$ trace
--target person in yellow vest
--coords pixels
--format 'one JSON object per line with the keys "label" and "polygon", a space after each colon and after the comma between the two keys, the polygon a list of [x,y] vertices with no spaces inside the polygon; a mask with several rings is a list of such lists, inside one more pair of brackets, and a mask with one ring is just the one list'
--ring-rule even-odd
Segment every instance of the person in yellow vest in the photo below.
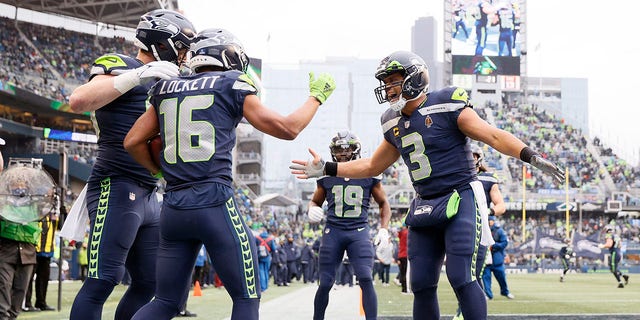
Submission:
{"label": "person in yellow vest", "polygon": [[86,279],[88,272],[88,241],[83,241],[82,246],[78,255],[78,262],[80,266],[80,280],[83,281]]}
{"label": "person in yellow vest", "polygon": [[37,221],[26,223],[18,223],[5,219],[4,216],[18,217],[38,215],[36,204],[29,201],[23,195],[29,192],[28,182],[23,179],[16,179],[10,182],[6,204],[0,210],[1,215],[0,220],[0,319],[15,319],[20,313],[25,294],[36,260],[36,253],[35,246],[41,231]]}
{"label": "person in yellow vest", "polygon": [[[46,299],[48,284],[50,277],[50,266],[51,260],[54,254],[55,246],[55,236],[58,225],[58,215],[53,214],[49,214],[39,221],[39,226],[42,230],[41,234],[36,245],[36,264],[31,277],[27,289],[23,311],[52,311],[56,309],[50,306],[46,303]],[[33,283],[35,275],[35,293],[36,295],[35,308],[31,303]],[[62,205],[61,211],[66,211]]]}

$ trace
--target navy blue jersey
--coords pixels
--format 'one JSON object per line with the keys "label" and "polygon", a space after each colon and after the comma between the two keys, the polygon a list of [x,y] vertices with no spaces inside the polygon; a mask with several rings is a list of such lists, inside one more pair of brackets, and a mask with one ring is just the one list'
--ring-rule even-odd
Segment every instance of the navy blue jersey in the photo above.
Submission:
{"label": "navy blue jersey", "polygon": [[450,192],[455,188],[461,188],[476,179],[476,170],[468,138],[458,129],[457,120],[462,110],[466,107],[470,107],[467,93],[463,88],[451,87],[428,93],[426,101],[413,112],[409,117],[398,112],[388,109],[381,117],[384,138],[399,150],[410,174],[414,188],[420,196],[430,198]]}
{"label": "navy blue jersey", "polygon": [[[151,85],[144,86],[136,86],[113,101],[99,109],[94,111],[92,115],[94,126],[98,135],[98,152],[96,162],[93,167],[92,178],[99,180],[105,177],[111,177],[115,175],[125,176],[136,180],[146,185],[155,186],[157,179],[153,178],[146,169],[135,161],[123,147],[123,140],[135,122],[146,110],[147,93]],[[91,70],[91,77],[98,75],[118,75],[144,65],[141,61],[124,55],[116,54],[107,54],[95,60]]]}
{"label": "navy blue jersey", "polygon": [[327,226],[331,226],[341,229],[350,230],[368,226],[368,210],[370,206],[371,193],[374,186],[381,182],[379,178],[353,179],[327,176],[317,179],[317,187],[325,189],[326,199],[328,205]]}
{"label": "navy blue jersey", "polygon": [[169,196],[163,200],[169,204],[183,208],[193,208],[210,205],[209,188],[213,182],[228,186],[232,185],[232,153],[236,140],[235,129],[243,117],[243,106],[245,97],[250,94],[256,94],[257,90],[252,81],[243,73],[236,71],[227,71],[223,72],[209,72],[158,81],[150,92],[150,102],[155,108],[160,124],[160,131],[163,142],[163,150],[161,154],[161,167],[167,183],[167,191],[183,189],[190,187],[192,192],[182,194],[187,198],[173,199]]}
{"label": "navy blue jersey", "polygon": [[486,203],[489,207],[491,203],[492,203],[490,194],[491,188],[495,185],[499,183],[499,181],[497,177],[494,173],[486,172],[479,172],[478,175],[478,180],[482,183],[484,191],[486,198]]}

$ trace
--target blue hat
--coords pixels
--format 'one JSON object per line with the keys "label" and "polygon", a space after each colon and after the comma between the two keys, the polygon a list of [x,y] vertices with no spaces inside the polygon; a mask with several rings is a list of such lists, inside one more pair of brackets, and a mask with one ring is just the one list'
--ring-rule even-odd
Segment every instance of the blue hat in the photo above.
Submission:
{"label": "blue hat", "polygon": [[488,217],[489,221],[495,221],[496,219],[496,217],[494,216],[490,216]]}

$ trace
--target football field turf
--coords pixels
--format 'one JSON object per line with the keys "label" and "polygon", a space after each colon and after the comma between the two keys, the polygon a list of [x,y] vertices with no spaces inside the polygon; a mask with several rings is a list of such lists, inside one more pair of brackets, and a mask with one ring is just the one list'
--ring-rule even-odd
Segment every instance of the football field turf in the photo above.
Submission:
{"label": "football field turf", "polygon": [[[565,282],[559,283],[559,274],[508,274],[507,279],[511,292],[515,295],[515,299],[511,300],[499,295],[499,288],[494,278],[493,285],[494,299],[488,302],[489,315],[601,315],[604,320],[607,314],[632,315],[640,320],[640,275],[632,274],[627,287],[618,289],[614,277],[609,273],[600,273],[578,274],[570,273],[565,278]],[[199,315],[196,319],[224,319],[230,316],[231,302],[225,290],[210,287],[202,291],[202,296],[194,297],[191,291],[187,309]],[[411,315],[413,295],[400,295],[400,287],[393,284],[384,288],[377,282],[375,288],[378,294],[379,318],[398,316],[400,318],[409,319]],[[62,289],[62,311],[20,313],[19,319],[32,319],[45,320],[68,319],[70,307],[82,282],[63,282]],[[454,314],[457,305],[451,288],[446,280],[446,275],[442,273],[439,289],[440,308],[442,316]],[[263,295],[261,303],[266,304],[271,300],[278,297],[312,285],[294,281],[290,287],[271,286]],[[118,300],[127,287],[118,285],[105,305],[103,319],[112,319]],[[57,283],[51,281],[47,301],[52,306],[57,306]],[[310,319],[312,314],[296,316],[287,313],[287,304],[282,306],[282,319]],[[313,295],[308,296],[308,304],[313,305]]]}

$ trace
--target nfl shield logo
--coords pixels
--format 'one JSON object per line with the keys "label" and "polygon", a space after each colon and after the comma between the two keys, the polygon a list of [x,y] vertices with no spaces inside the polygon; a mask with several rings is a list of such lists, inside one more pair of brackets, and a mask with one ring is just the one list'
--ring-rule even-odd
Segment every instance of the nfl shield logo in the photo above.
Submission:
{"label": "nfl shield logo", "polygon": [[136,193],[130,192],[129,195],[129,199],[132,201],[134,201],[136,197],[135,194]]}
{"label": "nfl shield logo", "polygon": [[404,125],[405,129],[410,127],[410,121],[405,121]]}

